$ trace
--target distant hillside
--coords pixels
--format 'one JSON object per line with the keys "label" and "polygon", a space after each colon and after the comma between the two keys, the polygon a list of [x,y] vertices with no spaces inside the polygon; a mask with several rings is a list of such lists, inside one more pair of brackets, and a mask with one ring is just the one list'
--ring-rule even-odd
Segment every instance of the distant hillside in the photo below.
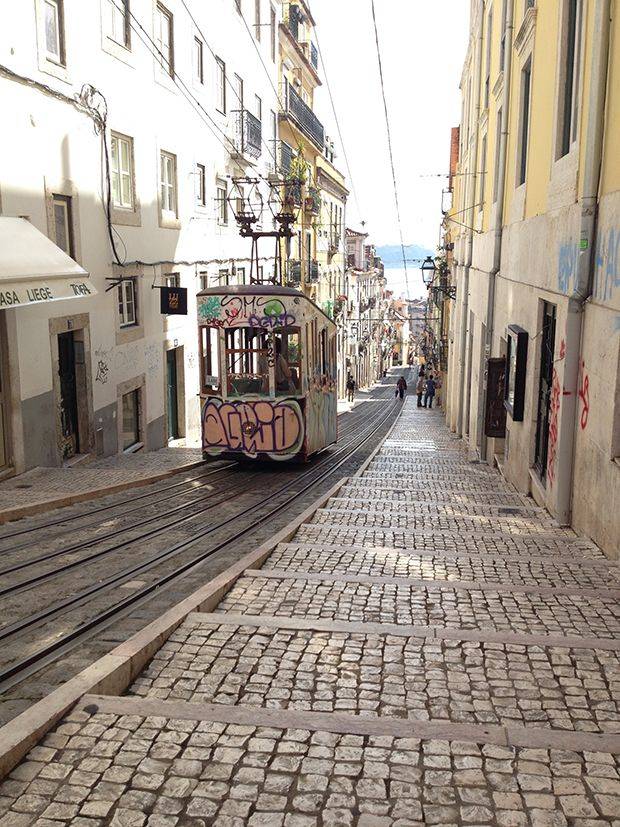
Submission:
{"label": "distant hillside", "polygon": [[[381,257],[385,266],[389,268],[403,267],[402,252],[400,245],[386,245],[377,247],[377,255]],[[406,260],[417,259],[423,259],[429,255],[434,255],[434,251],[418,245],[406,245],[405,250]],[[412,266],[416,267],[414,262]]]}

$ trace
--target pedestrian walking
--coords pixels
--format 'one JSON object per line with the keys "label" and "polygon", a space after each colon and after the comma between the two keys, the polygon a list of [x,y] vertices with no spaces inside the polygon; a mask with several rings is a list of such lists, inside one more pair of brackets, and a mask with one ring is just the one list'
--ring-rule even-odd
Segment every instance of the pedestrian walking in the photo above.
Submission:
{"label": "pedestrian walking", "polygon": [[427,408],[432,409],[433,399],[435,395],[436,389],[436,383],[432,375],[433,374],[429,374],[426,383],[424,399],[424,407]]}
{"label": "pedestrian walking", "polygon": [[349,373],[346,384],[347,398],[348,402],[354,402],[355,382],[353,378],[352,374]]}
{"label": "pedestrian walking", "polygon": [[399,396],[401,400],[404,399],[404,396],[407,389],[407,383],[404,377],[402,376],[398,379],[395,393],[395,397]]}
{"label": "pedestrian walking", "polygon": [[417,399],[417,407],[422,407],[422,400],[424,392],[425,384],[425,379],[423,375],[420,375],[418,379],[416,387]]}

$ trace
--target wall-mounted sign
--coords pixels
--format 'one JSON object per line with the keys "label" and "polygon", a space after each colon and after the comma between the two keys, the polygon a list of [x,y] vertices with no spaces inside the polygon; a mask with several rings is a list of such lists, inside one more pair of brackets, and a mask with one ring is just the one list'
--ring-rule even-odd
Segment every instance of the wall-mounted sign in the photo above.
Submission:
{"label": "wall-mounted sign", "polygon": [[160,313],[168,315],[187,315],[187,288],[166,286],[160,288]]}
{"label": "wall-mounted sign", "polygon": [[528,334],[524,329],[516,325],[510,325],[507,331],[507,345],[504,405],[514,421],[523,421],[525,392],[528,342]]}

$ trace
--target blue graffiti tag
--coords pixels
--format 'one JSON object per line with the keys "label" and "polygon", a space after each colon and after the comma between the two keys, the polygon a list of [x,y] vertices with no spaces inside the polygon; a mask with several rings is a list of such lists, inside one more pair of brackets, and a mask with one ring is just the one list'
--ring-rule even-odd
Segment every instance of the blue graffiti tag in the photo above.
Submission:
{"label": "blue graffiti tag", "polygon": [[573,241],[560,245],[558,256],[558,289],[564,293],[568,293],[572,283],[574,283],[576,273],[579,248]]}
{"label": "blue graffiti tag", "polygon": [[597,299],[605,301],[611,298],[615,289],[620,286],[620,229],[612,228],[605,233],[601,233],[597,241],[595,256],[594,294]]}

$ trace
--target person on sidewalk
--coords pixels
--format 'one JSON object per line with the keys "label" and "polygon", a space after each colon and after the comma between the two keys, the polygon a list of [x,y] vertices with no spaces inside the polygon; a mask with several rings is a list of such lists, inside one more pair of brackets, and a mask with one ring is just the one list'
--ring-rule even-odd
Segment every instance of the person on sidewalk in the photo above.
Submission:
{"label": "person on sidewalk", "polygon": [[346,384],[347,397],[347,401],[352,402],[354,401],[355,382],[351,373],[349,373]]}
{"label": "person on sidewalk", "polygon": [[426,380],[426,386],[424,400],[424,407],[427,408],[432,409],[432,405],[436,390],[436,383],[431,373]]}
{"label": "person on sidewalk", "polygon": [[395,393],[395,397],[399,396],[401,400],[404,399],[404,396],[407,389],[407,383],[403,376],[398,379]]}
{"label": "person on sidewalk", "polygon": [[422,408],[422,400],[424,392],[425,384],[425,378],[423,374],[419,376],[416,387],[417,399],[417,407]]}

